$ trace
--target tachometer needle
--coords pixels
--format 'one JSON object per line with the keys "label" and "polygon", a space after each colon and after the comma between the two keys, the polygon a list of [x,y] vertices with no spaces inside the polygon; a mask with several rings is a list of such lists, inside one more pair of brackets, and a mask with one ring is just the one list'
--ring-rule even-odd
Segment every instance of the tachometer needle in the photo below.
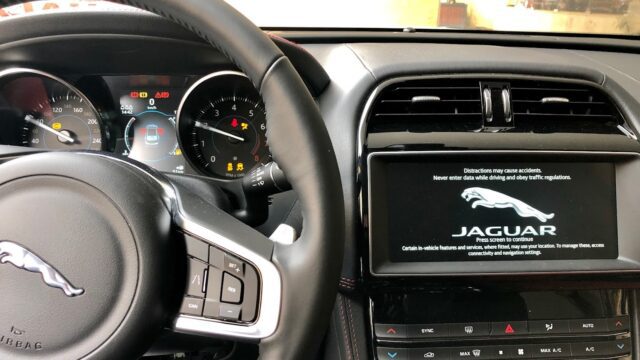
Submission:
{"label": "tachometer needle", "polygon": [[210,126],[204,123],[197,121],[195,123],[195,127],[196,127],[209,131],[223,135],[243,142],[245,141],[245,139],[239,136],[226,132]]}
{"label": "tachometer needle", "polygon": [[37,120],[31,115],[26,115],[24,119],[25,121],[54,134],[60,139],[64,140],[64,142],[71,143],[71,144],[75,143],[75,139],[74,139],[70,136],[60,131],[58,131],[48,126]]}

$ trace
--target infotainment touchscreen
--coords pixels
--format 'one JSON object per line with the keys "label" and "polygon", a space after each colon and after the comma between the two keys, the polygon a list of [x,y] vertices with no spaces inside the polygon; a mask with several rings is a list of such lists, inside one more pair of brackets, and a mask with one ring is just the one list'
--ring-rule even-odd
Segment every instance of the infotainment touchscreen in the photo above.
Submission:
{"label": "infotainment touchscreen", "polygon": [[615,171],[613,163],[595,162],[529,162],[434,162],[400,159],[372,163],[371,175],[378,178],[370,184],[371,209],[371,231],[384,233],[388,247],[388,261],[395,263],[402,262],[485,261],[530,260],[613,259],[618,257],[615,182]]}

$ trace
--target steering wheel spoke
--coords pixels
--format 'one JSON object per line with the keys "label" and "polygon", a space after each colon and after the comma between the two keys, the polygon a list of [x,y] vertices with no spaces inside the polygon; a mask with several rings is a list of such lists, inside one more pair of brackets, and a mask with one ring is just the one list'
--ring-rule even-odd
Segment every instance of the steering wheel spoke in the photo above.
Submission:
{"label": "steering wheel spoke", "polygon": [[269,239],[216,206],[205,202],[199,197],[176,185],[175,200],[174,222],[184,236],[187,248],[188,276],[184,299],[173,325],[175,331],[206,335],[215,335],[239,339],[261,339],[272,335],[277,327],[280,312],[281,278],[277,269],[271,261],[274,246],[273,241]]}

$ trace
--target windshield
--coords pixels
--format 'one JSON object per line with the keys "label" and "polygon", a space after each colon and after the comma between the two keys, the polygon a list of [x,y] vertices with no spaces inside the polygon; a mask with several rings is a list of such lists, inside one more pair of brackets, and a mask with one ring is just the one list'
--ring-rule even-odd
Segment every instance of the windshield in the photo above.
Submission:
{"label": "windshield", "polygon": [[[522,32],[566,33],[583,34],[640,36],[640,0],[226,0],[262,28],[384,29],[435,29]],[[46,11],[78,11],[119,6],[95,0],[49,0],[14,6],[0,9],[0,18]]]}
{"label": "windshield", "polygon": [[436,28],[470,30],[487,30],[517,32],[540,32],[627,35],[640,36],[640,0],[449,0],[445,1],[439,0],[226,0],[261,27],[290,28],[404,28],[427,29]]}

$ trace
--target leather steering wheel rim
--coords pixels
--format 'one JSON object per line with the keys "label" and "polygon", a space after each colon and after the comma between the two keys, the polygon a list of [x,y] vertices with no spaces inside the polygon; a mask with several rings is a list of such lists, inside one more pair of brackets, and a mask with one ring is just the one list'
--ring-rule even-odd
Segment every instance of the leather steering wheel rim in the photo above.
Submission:
{"label": "leather steering wheel rim", "polygon": [[[282,288],[280,319],[275,333],[260,341],[260,357],[267,359],[296,359],[316,355],[329,321],[337,290],[338,279],[343,257],[344,217],[344,202],[336,158],[329,136],[315,101],[289,60],[263,32],[246,18],[222,0],[122,0],[117,2],[144,9],[177,22],[199,36],[220,51],[248,76],[263,97],[267,115],[267,135],[273,156],[285,173],[300,199],[304,222],[300,238],[292,245],[275,244],[272,260],[281,274]],[[22,3],[27,0],[0,0],[0,5],[7,6]]]}

